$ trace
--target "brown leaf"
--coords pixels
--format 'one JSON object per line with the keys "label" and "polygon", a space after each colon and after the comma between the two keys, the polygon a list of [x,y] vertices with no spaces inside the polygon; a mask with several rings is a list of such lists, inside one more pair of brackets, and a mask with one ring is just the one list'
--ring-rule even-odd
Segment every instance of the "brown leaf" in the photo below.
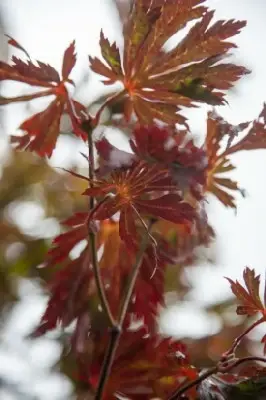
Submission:
{"label": "brown leaf", "polygon": [[[93,71],[108,78],[105,84],[110,84],[120,81],[124,84],[128,96],[132,104],[132,108],[142,124],[153,123],[155,119],[168,123],[185,123],[184,117],[180,116],[180,106],[194,106],[198,102],[216,105],[224,103],[224,90],[229,88],[242,75],[249,72],[244,68],[225,63],[216,65],[217,62],[222,60],[230,49],[237,46],[225,40],[239,33],[240,29],[245,26],[245,22],[231,20],[227,21],[218,21],[210,25],[214,13],[201,5],[204,1],[199,0],[189,1],[180,0],[176,1],[141,1],[132,3],[131,11],[124,24],[124,41],[123,74],[121,74],[120,62],[117,57],[118,51],[113,43],[112,48],[101,33],[100,43],[113,53],[120,71],[115,71],[113,67],[108,68],[97,58],[91,59]],[[190,30],[183,40],[167,53],[163,48],[168,39],[185,27],[190,22],[196,19],[201,19]]]}

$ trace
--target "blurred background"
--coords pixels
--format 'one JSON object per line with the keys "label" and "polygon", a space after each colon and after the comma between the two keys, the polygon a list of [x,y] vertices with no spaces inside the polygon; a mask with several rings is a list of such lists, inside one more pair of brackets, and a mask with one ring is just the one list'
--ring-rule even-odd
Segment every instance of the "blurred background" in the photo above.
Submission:
{"label": "blurred background", "polygon": [[[71,136],[69,122],[66,117],[62,122],[60,139],[51,160],[44,160],[30,153],[14,153],[9,144],[9,135],[14,134],[22,121],[30,115],[46,106],[44,99],[27,103],[16,103],[0,109],[0,400],[64,400],[74,397],[73,385],[67,375],[67,365],[63,365],[66,375],[59,373],[59,360],[62,350],[62,342],[51,335],[31,341],[27,336],[36,325],[45,307],[48,297],[43,288],[52,271],[42,268],[42,262],[52,240],[60,231],[60,221],[86,207],[85,200],[79,195],[83,189],[77,181],[55,167],[75,168],[86,175],[86,162],[78,152],[86,151],[85,144]],[[198,249],[196,262],[181,269],[177,276],[169,276],[166,283],[168,308],[162,311],[161,332],[186,340],[190,347],[193,362],[199,366],[210,366],[242,330],[246,322],[235,314],[235,304],[224,276],[242,280],[242,271],[246,265],[254,268],[264,279],[266,262],[265,247],[266,212],[265,207],[266,186],[265,181],[266,157],[262,150],[235,155],[233,160],[238,169],[232,175],[247,192],[247,199],[239,196],[237,214],[225,208],[210,196],[208,200],[208,211],[209,221],[216,233],[215,243],[208,249]],[[0,0],[0,60],[8,61],[13,54],[20,56],[19,50],[8,48],[5,33],[14,37],[33,57],[60,69],[64,50],[74,38],[79,59],[72,76],[76,84],[75,98],[88,107],[92,107],[96,99],[115,89],[103,85],[98,76],[88,70],[88,54],[99,57],[100,51],[98,44],[100,29],[103,28],[105,36],[121,45],[121,19],[126,14],[127,0],[117,0],[118,11],[114,0],[63,0],[39,2],[32,0]],[[265,50],[266,24],[266,0],[208,0],[208,5],[216,10],[216,18],[248,20],[248,26],[234,39],[239,47],[232,59],[252,70],[252,74],[242,80],[228,95],[229,106],[218,107],[219,113],[233,123],[255,119],[259,113],[266,98]],[[198,109],[186,111],[192,131],[197,137],[204,138],[207,106]],[[242,354],[260,354],[261,348],[258,340],[266,330],[263,326],[252,333],[241,348]],[[32,89],[25,85],[12,82],[4,82],[0,88],[0,94],[8,97],[29,93]],[[110,134],[114,143],[120,135],[113,130]]]}

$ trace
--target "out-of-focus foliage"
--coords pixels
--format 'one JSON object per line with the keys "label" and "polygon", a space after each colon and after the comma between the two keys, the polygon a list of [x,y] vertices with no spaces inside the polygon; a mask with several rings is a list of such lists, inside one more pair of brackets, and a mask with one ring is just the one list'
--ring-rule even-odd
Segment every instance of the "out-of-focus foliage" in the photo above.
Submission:
{"label": "out-of-focus foliage", "polygon": [[[67,216],[74,210],[84,207],[85,199],[77,195],[82,188],[82,184],[68,175],[49,166],[47,161],[30,154],[12,152],[2,167],[2,174],[0,184],[0,226],[1,284],[2,293],[1,297],[2,307],[8,299],[15,298],[16,290],[16,282],[19,277],[27,277],[47,279],[52,271],[40,267],[50,244],[50,238],[58,229],[58,221]],[[31,208],[35,206],[42,210],[43,217],[32,224],[32,231],[23,228],[20,223],[21,218],[31,221]],[[43,229],[36,229],[42,224]]]}
{"label": "out-of-focus foliage", "polygon": [[[86,187],[86,182],[78,179],[62,171],[50,167],[47,161],[29,153],[11,152],[9,157],[3,166],[2,175],[0,183],[0,217],[0,243],[1,272],[0,288],[1,292],[0,301],[1,311],[7,311],[16,300],[19,280],[23,277],[37,279],[41,286],[46,287],[46,282],[50,281],[55,271],[50,268],[41,268],[45,256],[50,246],[51,240],[54,235],[53,229],[58,229],[57,223],[77,212],[85,211],[87,206],[87,198],[79,195]],[[228,313],[234,313],[233,302],[224,302],[205,310],[211,315],[216,314],[221,320],[223,326],[219,334],[197,340],[184,338],[190,350],[190,355],[195,366],[209,366],[219,359],[220,354],[228,348],[235,337],[244,330],[244,322],[239,319],[238,325],[228,323]],[[198,244],[204,244],[204,237],[195,236],[191,237],[188,233],[182,232],[182,236],[176,236],[177,232],[171,222],[157,222],[162,225],[159,230],[164,229],[164,233],[171,236],[174,244],[177,239],[180,250],[180,263],[178,269],[172,266],[167,269],[165,280],[165,290],[177,294],[173,297],[181,302],[190,289],[184,282],[183,276],[184,268],[195,268],[197,263],[197,253],[190,252]],[[30,209],[22,207],[29,202],[35,204],[43,209],[42,221],[37,220],[31,231],[23,228],[13,216],[26,213],[26,218],[31,219]],[[73,377],[73,362],[67,352],[60,362],[62,369],[68,376]],[[247,340],[239,350],[239,356],[249,355]],[[66,333],[62,336],[58,336],[59,340],[68,347],[68,334]],[[42,230],[35,227],[48,220],[53,222],[52,228],[44,224]],[[76,389],[82,393],[82,386]],[[153,230],[157,229],[155,224]]]}
{"label": "out-of-focus foliage", "polygon": [[[0,79],[26,83],[30,86],[47,89],[14,98],[1,97],[0,106],[51,95],[55,98],[46,109],[30,117],[20,125],[23,135],[11,137],[18,149],[31,152],[13,154],[4,165],[0,187],[0,249],[2,284],[2,310],[16,300],[18,281],[23,277],[35,279],[50,293],[48,305],[33,335],[37,336],[59,327],[69,329],[57,338],[70,347],[77,369],[73,370],[71,356],[61,358],[62,369],[79,383],[78,391],[82,393],[82,384],[88,391],[95,390],[106,374],[105,398],[122,393],[133,399],[155,396],[165,398],[185,382],[197,379],[200,367],[219,361],[236,336],[242,338],[243,321],[230,325],[226,317],[232,304],[220,304],[204,311],[218,315],[223,325],[219,334],[192,342],[187,338],[182,342],[163,337],[158,332],[157,320],[159,308],[165,306],[165,293],[175,290],[181,302],[190,289],[183,280],[185,269],[194,268],[198,261],[197,248],[210,246],[215,235],[208,221],[204,203],[210,191],[226,206],[235,207],[234,198],[226,190],[240,190],[237,183],[219,175],[235,169],[227,157],[237,151],[265,148],[265,105],[257,121],[231,126],[213,111],[208,114],[205,142],[202,147],[196,146],[190,136],[189,124],[181,113],[181,107],[192,107],[199,103],[218,105],[225,104],[225,93],[240,77],[248,72],[244,67],[220,62],[235,45],[226,40],[240,32],[246,21],[217,21],[212,24],[213,12],[202,6],[203,0],[173,2],[140,0],[132,3],[123,28],[124,50],[122,58],[117,46],[101,33],[99,42],[103,59],[90,57],[90,68],[106,79],[103,84],[122,83],[124,90],[107,99],[107,105],[118,99],[123,101],[118,117],[114,106],[109,121],[102,126],[103,137],[98,140],[93,137],[104,106],[93,116],[88,114],[85,106],[74,100],[67,89],[73,82],[69,76],[76,62],[74,42],[65,50],[60,74],[50,65],[33,60],[20,44],[10,37],[9,43],[23,53],[27,61],[13,56],[11,65],[0,62]],[[60,121],[65,112],[70,116],[74,135],[89,141],[88,172],[76,171],[75,166],[67,173],[52,169],[47,162],[29,153],[34,152],[41,156],[51,156],[60,133]],[[258,293],[259,278],[248,268],[243,275],[247,290],[237,282],[230,281],[233,292],[241,303],[237,314],[253,315],[259,311],[263,314],[261,322],[265,321],[265,310]],[[119,149],[106,139],[104,126],[113,125],[130,134],[131,153]],[[168,52],[163,48],[167,40],[190,22],[198,19],[180,43]],[[113,342],[113,355],[105,357],[110,337],[109,331],[121,337],[119,343]],[[192,399],[196,399],[196,385],[186,393]],[[237,135],[249,127],[246,136],[238,141]],[[244,344],[238,354],[246,356],[248,351]],[[226,151],[221,151],[221,141],[227,138]],[[94,151],[100,164],[94,167]],[[191,362],[184,342],[190,346]],[[138,328],[131,328],[135,322],[143,324]],[[34,208],[39,216],[34,224]],[[147,242],[142,249],[142,237],[147,238]],[[108,362],[112,369],[108,376]],[[82,243],[83,249],[76,251]]]}

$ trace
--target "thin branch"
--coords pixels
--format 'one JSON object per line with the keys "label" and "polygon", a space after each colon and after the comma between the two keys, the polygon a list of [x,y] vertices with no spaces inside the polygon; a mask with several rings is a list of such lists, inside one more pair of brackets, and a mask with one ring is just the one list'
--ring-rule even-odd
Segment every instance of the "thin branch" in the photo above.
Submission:
{"label": "thin branch", "polygon": [[104,359],[98,384],[95,396],[95,400],[101,400],[103,395],[106,384],[110,374],[111,369],[115,356],[116,351],[119,343],[119,339],[121,334],[119,327],[113,327],[111,331],[111,334],[107,350],[106,350]]}
{"label": "thin branch", "polygon": [[196,386],[210,376],[217,373],[218,371],[218,367],[216,366],[209,369],[200,375],[199,376],[199,377],[192,381],[188,382],[178,389],[170,396],[168,400],[176,400],[183,394],[188,390],[193,387]]}
{"label": "thin branch", "polygon": [[266,358],[260,357],[256,357],[252,356],[239,359],[233,358],[230,360],[226,359],[235,353],[235,351],[242,339],[247,334],[257,326],[264,321],[265,321],[263,316],[262,318],[255,322],[249,327],[240,335],[236,338],[233,344],[229,349],[229,350],[224,353],[221,359],[216,366],[209,369],[205,372],[200,375],[199,377],[192,381],[188,382],[179,388],[170,396],[168,400],[176,400],[189,389],[197,385],[210,376],[219,372],[224,373],[231,371],[232,369],[241,364],[246,362],[257,361],[266,362]]}
{"label": "thin branch", "polygon": [[100,107],[95,116],[92,120],[92,122],[93,126],[97,126],[99,122],[100,117],[104,109],[114,101],[118,100],[119,99],[125,95],[126,91],[124,88],[123,90],[119,92],[114,94],[114,95],[109,97]]}
{"label": "thin branch", "polygon": [[234,368],[238,366],[243,363],[250,362],[252,362],[257,361],[266,363],[266,358],[262,357],[254,356],[249,356],[241,359],[237,359],[234,363],[228,366],[228,368],[224,368],[223,371],[224,372],[228,372],[232,370]]}
{"label": "thin branch", "polygon": [[209,369],[203,373],[197,378],[194,380],[187,383],[177,390],[171,395],[168,400],[176,400],[189,389],[199,384],[210,376],[219,372],[226,373],[230,372],[233,369],[241,364],[248,362],[252,362],[256,361],[265,362],[266,364],[266,358],[253,356],[249,356],[251,357],[247,357],[240,359],[238,359],[233,363],[224,368],[220,369],[218,365]]}
{"label": "thin branch", "polygon": [[90,249],[91,247],[92,263],[95,279],[98,293],[100,298],[101,306],[103,311],[106,315],[108,319],[109,323],[109,326],[113,327],[116,326],[116,322],[114,318],[110,309],[108,301],[106,297],[105,291],[102,280],[100,274],[98,262],[97,257],[96,243],[94,231],[89,233]]}
{"label": "thin branch", "polygon": [[263,322],[265,322],[264,316],[250,326],[240,335],[234,340],[233,344],[230,348],[230,349],[225,352],[227,353],[224,353],[225,356],[230,354],[234,353],[240,343],[244,337],[246,335],[252,331],[255,327],[259,325]]}
{"label": "thin branch", "polygon": [[133,266],[131,274],[128,281],[128,284],[125,289],[125,295],[119,315],[119,325],[122,329],[127,310],[132,296],[137,277],[142,263],[143,257],[149,241],[150,234],[148,229],[147,233],[143,238],[138,252],[136,258],[134,266]]}
{"label": "thin branch", "polygon": [[138,274],[142,263],[143,257],[149,241],[149,230],[143,238],[138,252],[136,256],[136,259],[129,278],[128,283],[125,289],[125,293],[121,308],[119,314],[118,322],[117,326],[114,326],[111,332],[111,335],[107,351],[104,358],[103,365],[97,389],[96,391],[95,400],[101,400],[104,392],[105,386],[107,382],[114,359],[117,348],[122,331],[124,322],[128,308],[133,292]]}
{"label": "thin branch", "polygon": [[[95,278],[98,293],[100,298],[101,306],[103,311],[107,316],[110,327],[116,326],[116,323],[109,306],[108,300],[107,300],[103,283],[101,278],[100,273],[98,262],[97,253],[95,233],[88,226],[89,230],[89,238],[91,253],[93,270]],[[87,132],[88,136],[89,164],[89,173],[90,185],[92,188],[95,173],[94,158],[94,149],[91,131],[88,128]],[[90,196],[89,205],[90,212],[94,209],[95,201],[94,197]]]}

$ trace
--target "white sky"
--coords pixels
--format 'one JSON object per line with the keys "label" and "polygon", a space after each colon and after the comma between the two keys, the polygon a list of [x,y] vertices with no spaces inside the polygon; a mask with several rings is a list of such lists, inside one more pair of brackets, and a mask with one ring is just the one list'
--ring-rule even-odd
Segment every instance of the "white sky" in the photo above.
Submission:
{"label": "white sky", "polygon": [[[247,189],[248,197],[243,200],[239,195],[237,216],[231,211],[226,209],[217,201],[210,198],[209,217],[217,233],[218,265],[206,265],[189,271],[187,278],[194,286],[186,304],[177,310],[171,311],[162,320],[162,329],[175,333],[202,336],[206,331],[215,333],[219,328],[219,321],[213,319],[206,322],[206,314],[191,327],[189,321],[200,311],[195,308],[195,299],[198,303],[207,304],[213,303],[230,295],[229,285],[222,277],[241,278],[244,266],[249,265],[264,276],[266,262],[265,251],[265,241],[266,211],[265,207],[266,189],[265,183],[266,157],[262,150],[238,155],[233,158],[238,168],[233,177],[237,179],[241,187]],[[77,82],[87,77],[87,55],[99,55],[98,40],[101,26],[110,40],[116,40],[121,44],[121,37],[118,30],[119,25],[118,14],[110,8],[111,0],[56,0],[36,1],[28,0],[12,0],[0,0],[0,12],[5,14],[6,33],[14,37],[26,48],[33,58],[39,59],[60,68],[62,54],[70,42],[75,38],[77,43],[78,63],[73,77]],[[232,122],[238,122],[253,119],[258,115],[266,98],[265,48],[266,28],[266,0],[211,0],[207,3],[217,10],[216,18],[246,19],[249,25],[234,39],[239,48],[236,54],[236,60],[254,71],[251,76],[243,79],[237,86],[236,90],[228,98],[230,106],[219,107],[218,111]],[[15,130],[22,118],[20,104],[9,108],[4,120],[4,132],[9,134]],[[88,81],[80,95],[85,102],[91,100],[99,90],[105,90],[98,77],[94,74]],[[191,119],[190,124],[195,133],[205,133],[205,107],[189,112]],[[51,163],[60,165],[63,158],[62,151],[68,147],[63,143],[58,148]],[[39,394],[38,400],[47,399]],[[23,321],[18,319],[17,325]],[[4,144],[4,138],[0,143]]]}

